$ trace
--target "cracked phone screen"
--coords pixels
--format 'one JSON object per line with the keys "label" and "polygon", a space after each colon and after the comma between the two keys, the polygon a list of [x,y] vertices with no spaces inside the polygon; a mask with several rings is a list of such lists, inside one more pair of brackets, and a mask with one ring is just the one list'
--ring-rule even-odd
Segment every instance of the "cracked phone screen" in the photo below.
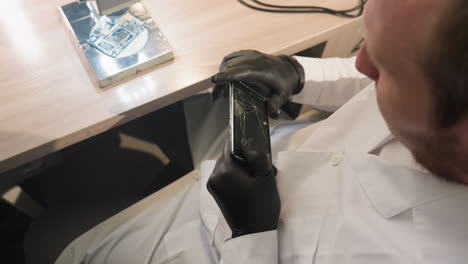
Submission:
{"label": "cracked phone screen", "polygon": [[236,157],[243,159],[240,150],[241,146],[240,143],[243,138],[253,141],[255,145],[259,147],[262,152],[266,153],[271,163],[271,156],[270,137],[266,99],[254,91],[244,84],[239,82],[235,82],[230,85],[231,140],[232,152]]}

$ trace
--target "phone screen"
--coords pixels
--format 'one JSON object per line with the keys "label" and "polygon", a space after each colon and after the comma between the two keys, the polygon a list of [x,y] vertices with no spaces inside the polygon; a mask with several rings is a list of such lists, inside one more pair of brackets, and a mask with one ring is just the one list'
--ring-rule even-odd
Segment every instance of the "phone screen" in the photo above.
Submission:
{"label": "phone screen", "polygon": [[244,138],[252,140],[268,157],[271,163],[271,152],[269,126],[267,107],[267,102],[265,98],[251,89],[246,85],[240,82],[234,82],[230,84],[230,110],[231,144],[231,152],[238,158],[243,159],[240,149],[241,149],[241,140]]}

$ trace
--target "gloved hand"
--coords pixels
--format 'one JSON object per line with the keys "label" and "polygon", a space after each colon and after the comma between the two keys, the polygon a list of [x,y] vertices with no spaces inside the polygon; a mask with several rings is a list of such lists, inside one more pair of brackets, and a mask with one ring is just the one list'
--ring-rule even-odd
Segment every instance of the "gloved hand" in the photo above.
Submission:
{"label": "gloved hand", "polygon": [[286,55],[273,56],[252,50],[243,50],[231,54],[225,57],[220,66],[218,74],[214,75],[211,79],[215,86],[213,92],[213,96],[215,99],[225,92],[228,83],[235,81],[240,81],[246,84],[268,99],[268,105],[269,117],[277,119],[279,116],[280,107],[285,104],[291,95],[299,93],[302,89],[304,85],[304,68],[293,58]]}
{"label": "gloved hand", "polygon": [[275,178],[277,172],[276,168],[272,165],[265,153],[259,151],[251,141],[247,140],[241,141],[242,149],[242,155],[246,162],[245,164],[237,159],[232,157],[230,150],[230,143],[226,144],[223,153],[216,163],[214,170],[208,181],[207,186],[208,190],[213,197],[220,208],[232,232],[232,238],[248,234],[269,231],[277,229],[278,221],[281,208],[281,204]]}

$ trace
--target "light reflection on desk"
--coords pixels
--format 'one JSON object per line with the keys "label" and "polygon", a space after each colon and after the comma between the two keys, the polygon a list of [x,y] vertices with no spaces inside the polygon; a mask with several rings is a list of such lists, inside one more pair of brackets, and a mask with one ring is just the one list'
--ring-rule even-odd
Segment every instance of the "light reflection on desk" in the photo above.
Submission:
{"label": "light reflection on desk", "polygon": [[158,94],[158,88],[160,85],[158,81],[150,78],[146,76],[143,76],[143,85],[136,87],[125,89],[120,89],[122,88],[117,89],[116,94],[118,101],[122,108],[122,110],[127,109],[140,104],[147,101],[148,98],[153,98],[154,94]]}
{"label": "light reflection on desk", "polygon": [[7,1],[2,1],[2,11],[0,17],[0,24],[2,29],[0,38],[6,38],[7,44],[11,46],[22,59],[23,64],[38,64],[44,55],[43,52],[44,50],[41,46],[41,42],[38,35],[39,31],[33,27],[34,23],[29,19],[29,15],[27,11],[30,9],[21,6],[25,2],[14,0]]}

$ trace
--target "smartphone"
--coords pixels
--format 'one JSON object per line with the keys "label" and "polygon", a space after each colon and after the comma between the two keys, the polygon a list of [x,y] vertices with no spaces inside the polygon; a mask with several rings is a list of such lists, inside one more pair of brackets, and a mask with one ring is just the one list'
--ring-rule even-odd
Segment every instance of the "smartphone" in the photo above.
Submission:
{"label": "smartphone", "polygon": [[267,106],[267,100],[261,95],[253,90],[245,84],[241,82],[232,82],[229,86],[230,120],[230,129],[231,151],[232,155],[236,158],[245,161],[241,151],[241,140],[245,138],[251,140],[266,154],[271,162],[271,151],[269,125]]}

